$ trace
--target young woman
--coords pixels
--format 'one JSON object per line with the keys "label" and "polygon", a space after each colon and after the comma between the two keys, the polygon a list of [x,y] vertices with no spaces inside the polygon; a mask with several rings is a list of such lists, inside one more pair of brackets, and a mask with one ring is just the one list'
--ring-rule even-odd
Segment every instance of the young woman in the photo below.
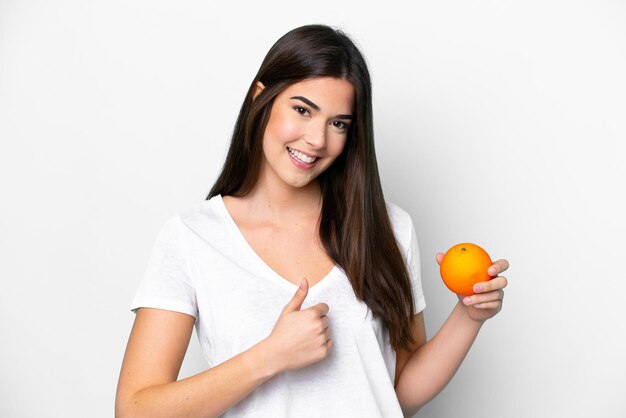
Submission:
{"label": "young woman", "polygon": [[[476,295],[460,300],[441,329],[429,342],[425,337],[423,314],[425,304],[420,281],[420,259],[415,229],[408,213],[384,199],[374,151],[370,75],[360,51],[344,33],[321,24],[296,28],[279,39],[266,56],[243,102],[223,169],[206,200],[170,218],[160,232],[145,275],[131,306],[136,316],[121,369],[116,398],[116,417],[347,417],[409,417],[443,389],[459,367],[484,321],[500,311],[506,279],[497,274],[509,268],[506,260],[496,261],[489,272],[493,279],[480,285]],[[194,325],[210,368],[194,376],[176,381]]]}

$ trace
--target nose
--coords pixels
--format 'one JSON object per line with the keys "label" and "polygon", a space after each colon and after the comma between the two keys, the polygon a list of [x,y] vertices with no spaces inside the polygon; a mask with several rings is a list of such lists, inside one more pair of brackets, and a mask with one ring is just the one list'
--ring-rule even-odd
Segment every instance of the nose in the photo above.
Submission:
{"label": "nose", "polygon": [[309,145],[315,149],[321,149],[325,148],[327,139],[326,136],[326,127],[324,126],[320,127],[316,126],[310,129],[305,136],[305,140]]}

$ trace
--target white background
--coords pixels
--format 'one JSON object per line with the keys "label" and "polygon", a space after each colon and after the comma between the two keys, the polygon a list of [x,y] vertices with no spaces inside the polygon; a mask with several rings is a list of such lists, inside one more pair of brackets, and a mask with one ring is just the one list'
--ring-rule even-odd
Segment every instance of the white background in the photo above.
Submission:
{"label": "white background", "polygon": [[[502,313],[486,323],[461,368],[446,389],[416,416],[435,418],[625,417],[626,334],[624,304],[626,137],[626,4],[618,1],[447,1],[367,5],[360,1],[263,2],[247,5],[226,2],[153,0],[75,1],[0,0],[0,417],[111,417],[122,357],[134,317],[129,308],[158,231],[168,216],[205,198],[222,165],[234,122],[246,90],[270,46],[285,32],[302,24],[325,23],[346,29],[366,55],[373,78],[377,154],[386,197],[411,213],[418,233],[427,306],[425,314],[429,339],[437,332],[457,301],[439,278],[435,254],[463,241],[479,243],[495,258],[509,259],[508,284]],[[180,378],[206,369],[194,334]]]}

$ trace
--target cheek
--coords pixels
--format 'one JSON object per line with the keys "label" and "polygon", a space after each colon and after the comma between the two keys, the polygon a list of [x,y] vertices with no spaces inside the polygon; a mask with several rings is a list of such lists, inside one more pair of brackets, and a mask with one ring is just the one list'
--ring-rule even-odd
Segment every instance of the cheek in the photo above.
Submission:
{"label": "cheek", "polygon": [[271,132],[272,136],[278,140],[287,142],[298,138],[302,136],[302,128],[297,122],[293,121],[288,118],[284,117],[279,117],[275,119],[268,122],[267,130]]}
{"label": "cheek", "polygon": [[287,141],[292,141],[290,140],[296,139],[302,136],[301,128],[296,123],[290,122],[285,122],[281,124],[281,125],[277,127],[277,132],[280,137]]}
{"label": "cheek", "polygon": [[333,149],[329,149],[329,153],[335,156],[338,156],[344,151],[346,142],[346,137],[341,137],[343,138],[338,138],[334,141],[329,142],[329,148],[333,147],[331,148]]}

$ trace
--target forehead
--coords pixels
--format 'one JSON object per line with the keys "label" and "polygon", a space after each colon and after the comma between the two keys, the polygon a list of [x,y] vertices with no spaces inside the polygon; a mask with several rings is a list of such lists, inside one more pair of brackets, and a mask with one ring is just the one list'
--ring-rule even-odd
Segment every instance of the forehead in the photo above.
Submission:
{"label": "forehead", "polygon": [[294,96],[302,96],[319,106],[321,111],[325,111],[343,113],[351,113],[354,106],[355,94],[355,89],[351,82],[345,79],[341,79],[330,77],[319,77],[305,80],[295,83],[286,88],[279,96],[284,100],[288,100]]}

